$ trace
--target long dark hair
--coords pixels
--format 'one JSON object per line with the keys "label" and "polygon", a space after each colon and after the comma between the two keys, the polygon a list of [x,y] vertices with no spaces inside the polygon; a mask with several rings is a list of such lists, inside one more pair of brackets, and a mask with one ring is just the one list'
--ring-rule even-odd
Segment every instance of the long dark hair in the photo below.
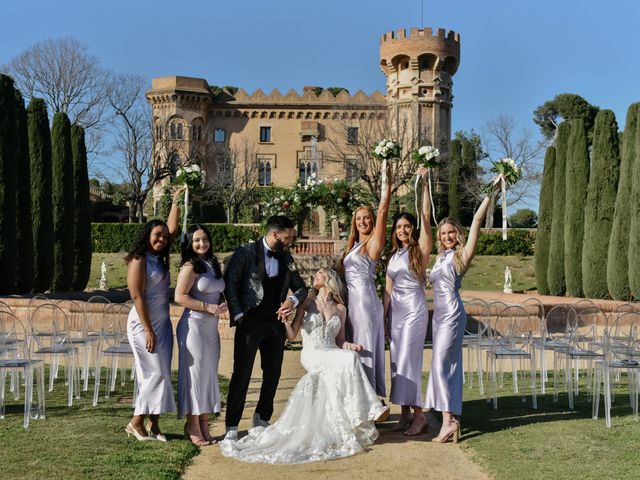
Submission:
{"label": "long dark hair", "polygon": [[410,238],[408,247],[409,253],[409,268],[419,281],[424,281],[426,277],[425,268],[427,267],[422,265],[422,255],[419,246],[419,235],[420,233],[417,227],[417,221],[415,216],[407,212],[401,212],[395,216],[391,231],[391,241],[393,250],[389,258],[403,246],[396,234],[396,227],[399,220],[404,219],[408,221],[412,226],[412,233]]}
{"label": "long dark hair", "polygon": [[[213,254],[213,245],[210,232],[204,225],[199,224],[195,224],[188,227],[183,238],[181,246],[181,259],[180,268],[189,261],[193,266],[195,273],[201,274],[206,272],[206,264],[211,265],[215,273],[215,277],[219,279],[222,275],[220,265],[217,259]],[[209,241],[210,246],[202,259],[193,249],[193,236],[197,230],[202,230]]]}
{"label": "long dark hair", "polygon": [[[127,255],[125,257],[125,261],[128,265],[133,260],[145,256],[149,251],[150,236],[153,229],[159,226],[164,227],[169,232],[167,224],[161,220],[155,219],[146,223],[138,235]],[[158,253],[158,256],[165,273],[169,272],[170,264],[171,237],[170,235],[166,245],[162,251]]]}

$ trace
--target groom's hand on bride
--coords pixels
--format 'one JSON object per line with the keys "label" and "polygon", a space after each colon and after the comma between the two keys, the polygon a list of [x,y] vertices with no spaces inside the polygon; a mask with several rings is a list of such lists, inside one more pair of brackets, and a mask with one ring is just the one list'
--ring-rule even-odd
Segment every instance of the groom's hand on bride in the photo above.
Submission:
{"label": "groom's hand on bride", "polygon": [[281,303],[281,307],[276,311],[278,318],[287,317],[293,312],[294,305],[292,301],[290,299],[286,299],[285,301]]}

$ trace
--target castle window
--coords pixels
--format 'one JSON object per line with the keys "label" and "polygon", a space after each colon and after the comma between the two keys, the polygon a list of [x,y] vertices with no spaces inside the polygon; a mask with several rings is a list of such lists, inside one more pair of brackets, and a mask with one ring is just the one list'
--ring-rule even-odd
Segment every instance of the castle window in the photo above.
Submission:
{"label": "castle window", "polygon": [[171,123],[170,128],[170,135],[171,139],[175,139],[176,137],[176,125],[175,123]]}
{"label": "castle window", "polygon": [[171,173],[171,178],[175,177],[178,168],[180,164],[180,157],[178,154],[174,153],[170,158],[169,164],[168,166]]}
{"label": "castle window", "polygon": [[177,138],[179,139],[183,139],[183,126],[180,122],[177,126]]}
{"label": "castle window", "polygon": [[317,176],[317,162],[312,160],[302,161],[301,160],[299,170],[299,180],[301,184],[306,184],[308,180],[316,176]]}
{"label": "castle window", "polygon": [[354,145],[358,143],[358,138],[359,128],[357,127],[348,127],[347,130],[347,143],[350,144]]}
{"label": "castle window", "polygon": [[222,128],[216,128],[214,132],[214,142],[217,143],[224,143],[226,139],[226,133],[224,129]]}
{"label": "castle window", "polygon": [[271,185],[271,162],[260,159],[259,162],[259,186],[267,186]]}
{"label": "castle window", "polygon": [[344,160],[344,166],[346,179],[350,181],[359,181],[361,177],[361,171],[358,165],[358,161],[356,157],[346,157]]}
{"label": "castle window", "polygon": [[271,142],[271,127],[265,126],[261,126],[260,129],[260,142],[262,143],[266,143]]}
{"label": "castle window", "polygon": [[192,128],[192,139],[195,141],[199,141],[201,138],[201,126],[199,125],[194,125]]}

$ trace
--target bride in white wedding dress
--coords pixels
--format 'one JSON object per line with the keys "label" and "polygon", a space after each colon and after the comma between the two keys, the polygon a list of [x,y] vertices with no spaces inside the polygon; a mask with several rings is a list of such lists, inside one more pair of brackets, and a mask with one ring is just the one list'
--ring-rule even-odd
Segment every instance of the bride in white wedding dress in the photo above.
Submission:
{"label": "bride in white wedding dress", "polygon": [[378,433],[373,422],[388,409],[380,401],[371,386],[363,369],[357,352],[362,350],[362,346],[345,341],[346,309],[344,305],[343,284],[334,270],[324,267],[316,273],[313,279],[313,287],[318,291],[304,302],[293,321],[283,320],[288,338],[294,340],[301,328],[303,344],[300,361],[307,372],[296,385],[280,418],[273,424],[267,427],[257,427],[250,429],[248,435],[238,441],[224,440],[219,444],[223,454],[243,461],[276,464],[296,464],[347,457],[362,451],[376,440]]}

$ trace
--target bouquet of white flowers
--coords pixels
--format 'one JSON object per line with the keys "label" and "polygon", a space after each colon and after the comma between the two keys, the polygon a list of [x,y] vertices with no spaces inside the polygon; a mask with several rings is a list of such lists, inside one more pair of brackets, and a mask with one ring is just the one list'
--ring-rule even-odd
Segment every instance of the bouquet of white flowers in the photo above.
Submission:
{"label": "bouquet of white flowers", "polygon": [[389,160],[395,158],[400,158],[401,148],[398,142],[390,140],[384,139],[375,147],[373,152],[373,156],[381,160]]}
{"label": "bouquet of white flowers", "polygon": [[[503,240],[507,240],[507,200],[506,191],[507,187],[516,183],[522,177],[522,169],[517,165],[513,159],[509,158],[504,158],[492,163],[491,172],[497,174],[500,182],[502,201],[502,236]],[[483,192],[488,195],[494,191],[496,184],[495,180],[486,184],[482,189]]]}
{"label": "bouquet of white flowers", "polygon": [[192,190],[196,190],[204,188],[205,184],[205,173],[196,163],[178,168],[173,184],[183,185]]}
{"label": "bouquet of white flowers", "polygon": [[[518,182],[522,175],[522,169],[517,165],[513,159],[509,158],[504,158],[492,163],[492,166],[490,172],[494,173],[502,177],[507,185],[512,185]],[[483,187],[482,191],[487,194],[491,193],[495,187],[494,182],[489,182]]]}
{"label": "bouquet of white flowers", "polygon": [[438,149],[432,146],[428,145],[419,148],[413,155],[414,160],[419,164],[427,168],[435,168],[440,166],[440,162],[435,159],[440,155]]}

